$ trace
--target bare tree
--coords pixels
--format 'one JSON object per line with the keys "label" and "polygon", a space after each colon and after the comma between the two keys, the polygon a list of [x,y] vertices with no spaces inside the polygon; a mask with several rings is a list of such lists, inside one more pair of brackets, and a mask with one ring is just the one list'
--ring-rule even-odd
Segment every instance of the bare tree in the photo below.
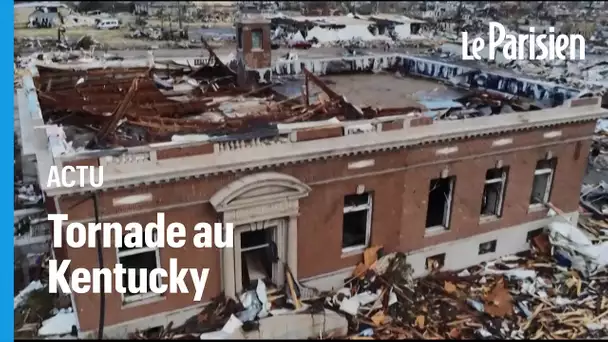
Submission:
{"label": "bare tree", "polygon": [[161,22],[161,31],[164,27],[164,20],[165,10],[164,6],[158,10],[157,15],[160,18]]}
{"label": "bare tree", "polygon": [[177,12],[178,20],[179,30],[181,31],[183,27],[182,26],[182,8],[180,2],[181,1],[177,1]]}

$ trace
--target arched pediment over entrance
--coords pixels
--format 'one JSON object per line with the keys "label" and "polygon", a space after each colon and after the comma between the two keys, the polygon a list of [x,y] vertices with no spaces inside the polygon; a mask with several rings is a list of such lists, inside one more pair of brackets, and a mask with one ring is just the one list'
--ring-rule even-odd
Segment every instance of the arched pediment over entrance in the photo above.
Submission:
{"label": "arched pediment over entrance", "polygon": [[293,176],[274,172],[265,172],[246,176],[232,182],[220,190],[211,197],[210,202],[217,212],[222,212],[231,211],[278,202],[293,201],[306,196],[310,193],[311,188]]}
{"label": "arched pediment over entrance", "polygon": [[[292,275],[297,278],[297,221],[299,213],[299,199],[308,195],[311,188],[296,178],[285,174],[273,172],[263,172],[243,177],[225,186],[211,197],[210,202],[217,212],[221,213],[224,224],[228,223],[234,225],[234,248],[223,248],[222,253],[222,281],[226,293],[237,298],[243,287],[242,281],[244,253],[241,249],[246,233],[255,230],[268,229],[276,248],[278,258],[287,262],[291,270]],[[272,280],[279,285],[284,279],[282,263],[273,263]]]}

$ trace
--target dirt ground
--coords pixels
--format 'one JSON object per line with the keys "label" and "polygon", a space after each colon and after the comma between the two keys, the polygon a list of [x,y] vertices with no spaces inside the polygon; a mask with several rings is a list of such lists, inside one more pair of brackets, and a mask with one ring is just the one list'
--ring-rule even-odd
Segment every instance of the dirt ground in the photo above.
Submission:
{"label": "dirt ground", "polygon": [[[71,41],[75,41],[86,35],[89,35],[109,48],[114,49],[140,48],[144,49],[155,45],[159,45],[159,42],[153,41],[148,41],[140,39],[135,39],[125,38],[125,34],[129,31],[128,28],[122,28],[118,30],[99,30],[88,27],[78,27],[76,28],[68,28],[66,32],[67,38]],[[57,38],[57,28],[29,29],[31,28],[16,28],[14,32],[16,38],[35,38],[43,40]]]}
{"label": "dirt ground", "polygon": [[[125,13],[119,13],[115,16],[120,19],[123,24],[121,28],[117,30],[98,30],[93,27],[67,27],[66,35],[69,40],[77,40],[85,35],[89,35],[104,45],[108,49],[114,49],[118,50],[131,49],[164,48],[171,44],[166,42],[150,40],[124,38],[129,31],[129,25],[134,26],[135,18],[133,15]],[[39,29],[26,27],[27,23],[27,16],[32,10],[21,10],[21,13],[15,13],[14,20],[14,35],[17,39],[22,38],[57,39],[57,28],[49,28]],[[188,30],[190,40],[199,41],[201,34],[201,29],[204,23],[200,22],[183,22],[181,26]],[[158,19],[146,19],[148,27],[163,27],[167,28],[171,27],[177,29],[180,24],[176,21],[166,21],[162,22]],[[232,23],[214,23],[212,29],[221,29],[225,30],[232,27]]]}

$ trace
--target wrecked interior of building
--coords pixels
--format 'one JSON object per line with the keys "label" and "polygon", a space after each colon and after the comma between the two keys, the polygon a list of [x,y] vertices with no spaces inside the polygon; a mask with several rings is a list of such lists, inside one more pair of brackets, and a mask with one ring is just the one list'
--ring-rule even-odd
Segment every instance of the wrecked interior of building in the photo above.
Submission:
{"label": "wrecked interior of building", "polygon": [[[421,96],[423,100],[406,100],[398,97],[396,101],[377,97],[372,106],[357,100],[358,95],[340,93],[340,89],[351,92],[354,84],[362,86],[360,92],[369,94],[370,88],[362,82],[347,82],[348,87],[331,87],[337,83],[332,78],[340,79],[349,75],[317,77],[303,68],[305,77],[288,76],[277,79],[272,83],[248,87],[238,86],[236,72],[221,62],[210,48],[207,64],[194,67],[168,63],[165,67],[114,68],[79,70],[64,70],[40,66],[35,81],[43,116],[47,123],[61,126],[74,149],[99,149],[136,146],[150,143],[176,140],[176,136],[203,135],[210,141],[264,139],[281,139],[277,124],[320,121],[336,118],[340,121],[366,119],[409,114],[449,120],[527,110],[540,109],[524,99],[499,95],[481,90],[459,89],[451,85],[449,91],[458,93],[455,101],[425,101],[423,97],[436,95],[431,93]],[[416,79],[414,75],[404,75],[400,78]],[[396,78],[389,75],[376,75],[372,77]],[[436,82],[414,80],[429,83],[437,89]]]}

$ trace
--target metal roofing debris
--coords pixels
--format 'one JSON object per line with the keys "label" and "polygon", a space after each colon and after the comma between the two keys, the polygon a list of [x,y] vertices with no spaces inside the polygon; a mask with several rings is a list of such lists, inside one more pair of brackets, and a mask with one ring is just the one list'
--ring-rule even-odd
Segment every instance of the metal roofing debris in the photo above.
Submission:
{"label": "metal roofing debris", "polygon": [[[248,91],[236,85],[236,74],[217,57],[208,45],[209,57],[201,67],[176,66],[166,69],[151,67],[92,69],[73,71],[40,66],[35,79],[39,102],[48,130],[55,125],[63,125],[47,132],[54,155],[66,154],[86,146],[100,148],[115,146],[132,146],[155,142],[189,139],[185,135],[192,134],[197,135],[196,141],[257,131],[264,127],[274,127],[279,123],[290,123],[326,120],[333,117],[343,120],[352,120],[418,112],[424,107],[412,101],[389,103],[358,103],[360,110],[315,75],[302,68],[306,78],[321,91],[317,96],[299,80],[287,94],[280,94],[275,83]],[[481,116],[516,110],[529,110],[535,108],[517,98],[509,99],[479,91],[465,90],[456,102],[433,100],[432,92],[426,92],[421,102],[429,111],[425,115],[439,119]],[[439,113],[435,109],[449,109]],[[384,105],[392,108],[378,108]]]}
{"label": "metal roofing debris", "polygon": [[460,108],[464,108],[463,104],[455,101],[443,100],[420,100],[418,102],[425,106],[428,110],[438,110],[443,109]]}
{"label": "metal roofing debris", "polygon": [[[227,134],[239,134],[274,123],[283,122],[289,123],[313,120],[323,120],[333,117],[357,119],[347,114],[350,105],[314,75],[308,73],[308,78],[324,91],[326,100],[321,96],[309,105],[301,103],[301,93],[287,99],[272,91],[272,84],[249,91],[236,86],[234,73],[213,55],[208,64],[194,70],[163,70],[139,68],[123,69],[94,69],[86,71],[68,71],[40,68],[40,77],[36,79],[39,98],[44,117],[49,124],[56,123],[80,128],[66,132],[60,129],[50,133],[50,140],[64,141],[62,134],[72,135],[67,139],[74,140],[74,134],[81,135],[91,131],[95,137],[89,140],[88,146],[136,145],[148,142],[170,140],[173,134],[207,134],[219,136]],[[55,154],[61,154],[66,152],[57,150],[61,144],[55,143]],[[159,78],[162,73],[174,81]],[[171,90],[159,90],[158,83]]]}

